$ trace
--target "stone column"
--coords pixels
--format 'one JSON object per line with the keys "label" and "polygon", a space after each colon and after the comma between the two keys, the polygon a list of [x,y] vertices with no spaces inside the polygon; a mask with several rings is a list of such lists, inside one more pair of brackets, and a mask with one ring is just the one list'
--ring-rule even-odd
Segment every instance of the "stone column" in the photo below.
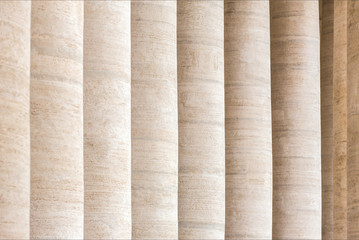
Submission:
{"label": "stone column", "polygon": [[32,1],[31,48],[31,213],[31,238],[45,238],[78,239],[83,238],[83,183],[83,65],[83,1]]}
{"label": "stone column", "polygon": [[322,140],[321,145],[322,167],[322,239],[333,239],[333,180],[333,125],[333,47],[333,28],[334,6],[334,0],[323,0],[321,5],[322,9],[321,40],[320,64],[321,68],[321,138]]}
{"label": "stone column", "polygon": [[85,201],[84,238],[89,239],[131,239],[131,75],[131,56],[130,23],[131,18],[130,1],[86,1],[84,6],[85,10],[84,23],[84,159]]}
{"label": "stone column", "polygon": [[226,239],[271,239],[272,233],[272,145],[271,122],[271,93],[270,70],[270,46],[269,1],[235,0],[225,0],[225,26],[224,31],[225,35],[225,96],[226,130]]}
{"label": "stone column", "polygon": [[29,239],[29,218],[30,196],[30,130],[29,120],[30,57],[30,24],[31,2],[23,1],[1,1],[0,6],[0,99],[0,239]]}
{"label": "stone column", "polygon": [[179,239],[224,239],[225,210],[225,146],[224,123],[224,13],[223,1],[194,1],[180,0],[178,4],[178,71],[179,139]]}
{"label": "stone column", "polygon": [[319,67],[320,63],[319,54],[319,19],[318,2],[297,0],[290,1],[282,0],[271,1],[271,53],[272,87],[272,116],[273,138],[273,239],[321,239],[321,162],[320,151],[321,147],[320,118],[320,84]]}
{"label": "stone column", "polygon": [[359,239],[359,190],[358,192],[359,185],[359,83],[358,79],[359,73],[359,46],[358,42],[359,36],[359,1],[350,0],[347,4],[347,48],[347,94],[348,99],[347,112],[348,119],[347,120],[347,150],[348,148],[347,157],[348,158],[347,165],[347,206],[348,210],[347,219],[347,239]]}
{"label": "stone column", "polygon": [[132,2],[132,16],[131,20],[132,40],[132,145],[132,235],[133,239],[176,239],[178,235],[177,203],[178,189],[178,136],[177,103],[177,55],[176,32],[176,1],[159,1],[137,0]]}
{"label": "stone column", "polygon": [[333,182],[334,202],[334,211],[333,216],[334,220],[333,239],[347,239],[347,1],[334,1],[334,31],[333,74],[333,87],[334,91],[333,112],[334,146],[333,171],[334,178]]}

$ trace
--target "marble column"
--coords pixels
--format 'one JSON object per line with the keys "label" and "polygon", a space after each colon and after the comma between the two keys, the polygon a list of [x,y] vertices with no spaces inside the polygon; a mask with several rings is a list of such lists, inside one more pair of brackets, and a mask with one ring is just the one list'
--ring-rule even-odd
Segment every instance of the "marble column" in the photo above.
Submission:
{"label": "marble column", "polygon": [[273,144],[273,239],[321,239],[321,140],[320,113],[319,34],[319,20],[318,1],[287,0],[276,0],[270,2],[271,14],[271,60],[272,82],[272,112]]}
{"label": "marble column", "polygon": [[334,1],[334,27],[333,78],[333,95],[334,99],[333,104],[333,120],[334,140],[333,173],[334,214],[333,212],[334,225],[333,234],[333,239],[347,239],[347,1]]}
{"label": "marble column", "polygon": [[271,93],[270,70],[270,32],[269,1],[235,0],[226,0],[224,4],[225,10],[224,18],[225,71],[226,158],[226,239],[271,239],[272,235],[272,145],[271,122]]}
{"label": "marble column", "polygon": [[131,28],[132,32],[132,135],[132,238],[137,239],[176,239],[178,235],[178,202],[178,142],[177,97],[177,55],[176,32],[176,1],[159,1],[137,0],[132,2]]}
{"label": "marble column", "polygon": [[83,238],[83,183],[83,65],[83,1],[32,1],[31,47],[31,209],[30,214],[31,230],[30,237],[35,239],[44,238],[78,239]]}
{"label": "marble column", "polygon": [[178,38],[178,87],[179,133],[179,239],[223,239],[225,226],[225,144],[224,121],[224,1],[194,1],[180,0],[178,4]]}
{"label": "marble column", "polygon": [[131,56],[130,23],[131,18],[130,1],[85,1],[84,6],[84,175],[85,183],[84,238],[89,239],[131,239],[131,75]]}
{"label": "marble column", "polygon": [[31,2],[23,1],[1,1],[0,6],[0,107],[0,239],[29,239],[29,218],[30,196],[30,127],[29,123],[30,85],[30,24]]}
{"label": "marble column", "polygon": [[324,0],[321,2],[322,12],[321,37],[321,50],[320,55],[321,65],[321,139],[322,175],[322,239],[333,239],[333,193],[333,135],[333,104],[334,106],[333,97],[333,36],[334,0]]}
{"label": "marble column", "polygon": [[347,94],[348,99],[347,106],[347,151],[348,149],[347,156],[347,206],[348,210],[347,217],[347,239],[359,239],[359,190],[358,192],[359,184],[359,83],[358,79],[359,69],[358,67],[359,63],[359,46],[358,42],[359,36],[359,2],[357,1],[351,0],[347,2],[347,57]]}

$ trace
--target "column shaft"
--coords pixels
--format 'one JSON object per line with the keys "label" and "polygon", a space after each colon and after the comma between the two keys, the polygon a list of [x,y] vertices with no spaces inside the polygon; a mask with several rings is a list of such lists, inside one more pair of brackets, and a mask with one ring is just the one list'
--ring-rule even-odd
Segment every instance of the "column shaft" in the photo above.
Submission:
{"label": "column shaft", "polygon": [[177,103],[177,72],[176,17],[176,1],[156,1],[140,0],[132,2],[132,17],[131,21],[132,33],[132,168],[132,237],[136,239],[176,239],[178,235],[177,203],[178,187],[178,136]]}
{"label": "column shaft", "polygon": [[271,53],[272,87],[272,116],[273,140],[273,239],[321,239],[321,198],[320,115],[319,36],[319,14],[317,1],[308,1],[296,0],[290,1],[276,0],[270,2],[271,14]]}
{"label": "column shaft", "polygon": [[86,1],[84,5],[84,131],[84,170],[85,188],[84,233],[86,239],[131,239],[131,83],[130,76],[131,72],[130,7],[130,1],[110,1],[106,2]]}
{"label": "column shaft", "polygon": [[246,238],[257,239],[271,239],[272,233],[272,145],[271,122],[271,94],[270,71],[270,46],[269,1],[235,0],[225,0],[225,26],[224,31],[225,35],[225,80],[226,144],[226,239],[242,239]]}
{"label": "column shaft", "polygon": [[347,1],[334,1],[334,27],[333,78],[333,93],[334,97],[333,106],[333,116],[334,142],[333,175],[334,211],[333,216],[334,220],[333,239],[347,239]]}
{"label": "column shaft", "polygon": [[359,71],[359,46],[358,42],[359,36],[359,1],[350,0],[347,4],[347,30],[348,28],[347,37],[347,81],[348,86],[347,91],[348,96],[347,117],[348,115],[347,124],[347,140],[348,138],[347,147],[348,150],[347,155],[348,159],[347,164],[347,209],[348,207],[347,219],[348,223],[347,228],[347,239],[359,239],[359,190],[358,192],[359,185],[359,83],[358,79]]}
{"label": "column shaft", "polygon": [[31,238],[59,238],[64,239],[68,238],[75,239],[83,238],[83,106],[83,1],[32,1],[31,48],[31,213]]}
{"label": "column shaft", "polygon": [[178,85],[179,125],[179,239],[224,239],[225,210],[225,156],[224,121],[224,18],[223,1],[194,1],[180,0],[178,4],[178,67],[179,74]]}
{"label": "column shaft", "polygon": [[29,239],[29,233],[30,182],[30,140],[29,105],[30,101],[29,97],[30,79],[30,23],[31,3],[24,1],[2,1],[0,5],[0,97],[0,239]]}
{"label": "column shaft", "polygon": [[321,65],[321,140],[322,138],[321,146],[322,168],[322,239],[333,239],[333,170],[333,103],[333,36],[334,0],[323,0],[322,5],[321,48],[320,55]]}

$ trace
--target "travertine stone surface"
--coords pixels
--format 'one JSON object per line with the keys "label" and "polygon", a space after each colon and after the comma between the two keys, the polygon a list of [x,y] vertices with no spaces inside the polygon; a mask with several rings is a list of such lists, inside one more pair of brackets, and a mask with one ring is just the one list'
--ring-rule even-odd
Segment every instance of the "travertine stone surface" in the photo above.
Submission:
{"label": "travertine stone surface", "polygon": [[321,40],[321,51],[320,53],[321,67],[321,142],[322,172],[322,239],[333,239],[333,170],[333,103],[333,28],[334,6],[334,0],[323,0],[321,5],[322,9]]}
{"label": "travertine stone surface", "polygon": [[319,44],[319,29],[318,2],[297,0],[288,1],[282,0],[270,1],[271,9],[271,57],[272,79],[272,112],[273,146],[273,239],[321,239],[321,172],[320,107]]}
{"label": "travertine stone surface", "polygon": [[333,111],[334,147],[333,172],[334,178],[333,182],[334,202],[334,211],[333,215],[334,220],[333,239],[347,239],[347,1],[334,1],[334,49],[333,56],[334,60],[333,65],[333,84],[334,94]]}
{"label": "travertine stone surface", "polygon": [[131,239],[131,87],[130,83],[131,61],[130,18],[131,18],[130,1],[86,1],[84,7],[84,149],[85,208],[84,235],[86,239]]}
{"label": "travertine stone surface", "polygon": [[347,140],[348,138],[347,147],[348,151],[347,156],[347,204],[348,211],[347,216],[347,239],[359,239],[359,190],[358,192],[359,184],[359,83],[358,79],[359,71],[359,43],[359,20],[359,1],[349,0],[347,4],[347,30],[347,85],[348,103],[347,114],[348,117],[347,122]]}
{"label": "travertine stone surface", "polygon": [[31,46],[31,213],[31,238],[45,238],[78,239],[83,238],[83,154],[83,37],[83,1],[32,1]]}
{"label": "travertine stone surface", "polygon": [[225,156],[224,121],[224,12],[223,1],[194,1],[180,0],[178,4],[178,71],[179,139],[179,239],[224,239],[225,207]]}
{"label": "travertine stone surface", "polygon": [[0,239],[29,239],[29,217],[30,195],[30,150],[29,105],[30,101],[29,97],[30,75],[30,23],[31,3],[26,1],[2,1],[0,4]]}
{"label": "travertine stone surface", "polygon": [[269,1],[237,0],[226,0],[224,4],[225,8],[225,43],[225,91],[226,137],[226,239],[271,239],[272,233],[272,145],[271,122],[270,51],[270,32]]}
{"label": "travertine stone surface", "polygon": [[159,1],[137,0],[132,2],[132,14],[131,18],[132,36],[132,160],[132,235],[133,239],[176,239],[178,235],[177,203],[178,189],[178,132],[177,109],[177,66],[176,21],[176,1]]}

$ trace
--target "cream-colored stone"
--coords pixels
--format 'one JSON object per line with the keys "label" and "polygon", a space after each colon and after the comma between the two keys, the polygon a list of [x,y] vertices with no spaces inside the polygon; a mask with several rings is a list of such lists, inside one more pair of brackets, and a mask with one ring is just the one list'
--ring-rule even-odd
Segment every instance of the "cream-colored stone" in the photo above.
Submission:
{"label": "cream-colored stone", "polygon": [[30,23],[31,3],[26,1],[2,1],[0,4],[0,118],[0,239],[29,239],[29,217],[30,195],[30,139],[29,112],[30,62]]}
{"label": "cream-colored stone", "polygon": [[130,1],[86,1],[84,7],[84,137],[84,170],[85,188],[84,233],[86,239],[131,239],[131,90],[130,75],[131,71],[130,8]]}
{"label": "cream-colored stone", "polygon": [[180,0],[178,4],[178,41],[178,71],[179,139],[179,239],[224,239],[225,207],[225,150],[224,127],[224,13],[223,1],[192,1]]}
{"label": "cream-colored stone", "polygon": [[321,162],[320,151],[321,147],[320,132],[320,108],[319,43],[319,30],[318,1],[287,0],[275,0],[270,2],[271,6],[271,52],[272,86],[273,170],[273,239],[321,239]]}
{"label": "cream-colored stone", "polygon": [[225,51],[225,87],[226,143],[226,239],[271,239],[272,233],[272,146],[271,123],[270,48],[269,1],[237,0],[225,0],[225,10],[224,41]]}
{"label": "cream-colored stone", "polygon": [[178,185],[178,132],[177,109],[177,66],[176,21],[176,1],[159,1],[137,0],[132,2],[131,26],[132,30],[132,149],[132,235],[133,239],[176,239],[178,235],[177,205]]}
{"label": "cream-colored stone", "polygon": [[333,28],[334,6],[334,0],[323,0],[321,5],[322,11],[321,38],[321,56],[320,58],[321,64],[321,136],[322,178],[322,235],[323,239],[333,239],[333,162],[333,87]]}
{"label": "cream-colored stone", "polygon": [[58,238],[65,239],[79,239],[83,237],[83,105],[83,1],[32,1],[31,43],[31,210],[30,215],[31,229],[31,238],[52,239]]}
{"label": "cream-colored stone", "polygon": [[359,190],[358,192],[359,184],[359,83],[358,79],[359,71],[359,39],[359,1],[349,0],[347,4],[347,74],[347,98],[348,96],[347,107],[347,155],[347,210],[348,208],[347,217],[347,239],[359,239]]}
{"label": "cream-colored stone", "polygon": [[334,28],[333,77],[333,95],[334,99],[333,104],[333,114],[334,144],[333,148],[334,152],[333,167],[333,174],[334,210],[333,216],[334,220],[333,239],[347,239],[347,1],[334,1]]}

